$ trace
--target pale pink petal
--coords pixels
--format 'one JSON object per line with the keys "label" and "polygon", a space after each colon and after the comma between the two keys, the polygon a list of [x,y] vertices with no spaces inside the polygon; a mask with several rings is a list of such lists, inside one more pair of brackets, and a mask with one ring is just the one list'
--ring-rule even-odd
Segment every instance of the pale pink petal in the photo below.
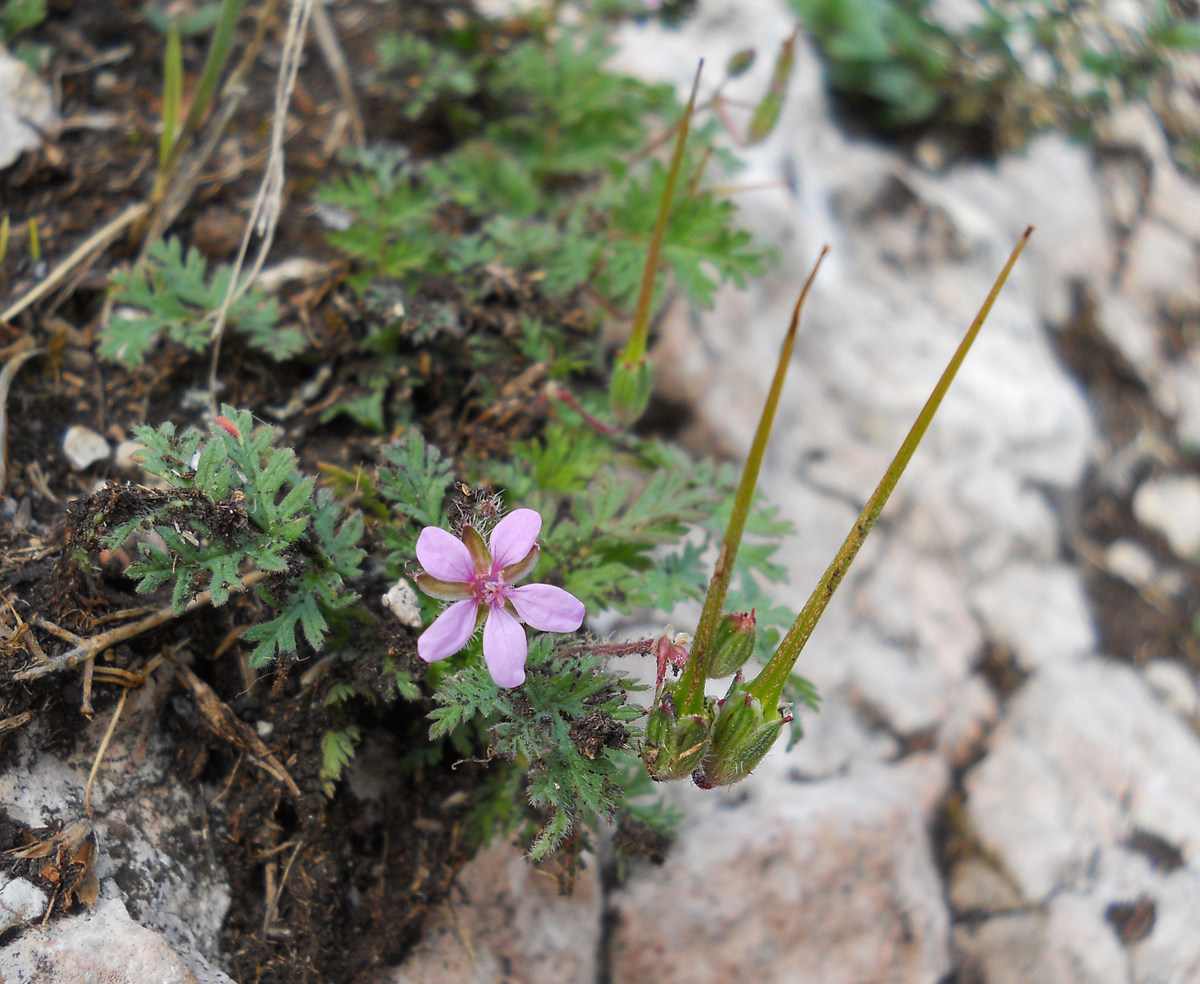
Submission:
{"label": "pale pink petal", "polygon": [[534,628],[542,631],[563,632],[573,631],[579,628],[585,615],[585,605],[564,589],[545,584],[533,584],[510,589],[505,593],[521,619]]}
{"label": "pale pink petal", "polygon": [[492,556],[492,570],[497,571],[523,560],[535,544],[542,525],[542,518],[534,509],[517,509],[502,519],[493,529],[489,542],[490,551]]}
{"label": "pale pink petal", "polygon": [[448,532],[436,527],[426,527],[421,531],[416,544],[417,558],[426,572],[442,581],[465,582],[472,580],[475,572],[471,555],[466,546],[457,538]]}
{"label": "pale pink petal", "polygon": [[456,602],[443,611],[418,639],[418,653],[425,662],[433,662],[443,659],[460,651],[470,639],[476,626],[478,603],[473,599]]}
{"label": "pale pink petal", "polygon": [[524,629],[516,619],[501,607],[496,607],[489,613],[483,634],[483,654],[489,671],[495,683],[503,689],[518,686],[526,680],[524,666],[527,655],[527,641]]}

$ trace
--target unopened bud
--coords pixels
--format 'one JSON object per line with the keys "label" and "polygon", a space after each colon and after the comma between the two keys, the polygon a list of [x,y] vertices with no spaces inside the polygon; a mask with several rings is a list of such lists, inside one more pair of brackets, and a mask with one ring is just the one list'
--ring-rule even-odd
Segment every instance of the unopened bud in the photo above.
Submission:
{"label": "unopened bud", "polygon": [[644,356],[632,361],[627,361],[622,353],[617,356],[610,388],[610,410],[618,425],[623,428],[631,426],[642,416],[648,404],[653,386],[653,368],[649,359]]}
{"label": "unopened bud", "polygon": [[712,648],[706,658],[705,676],[709,678],[718,679],[728,676],[738,671],[754,652],[756,639],[756,613],[752,612],[728,613],[722,616],[718,623]]}
{"label": "unopened bud", "polygon": [[729,785],[739,781],[752,771],[775,743],[784,725],[793,719],[790,713],[781,714],[775,709],[767,718],[759,700],[744,689],[739,678],[735,680],[726,697],[719,703],[708,750],[691,777],[697,785],[705,789]]}
{"label": "unopened bud", "polygon": [[712,727],[712,706],[706,702],[703,714],[678,714],[670,686],[649,714],[643,739],[642,758],[648,772],[655,781],[669,781],[683,778],[694,772],[703,759],[708,748]]}
{"label": "unopened bud", "polygon": [[734,53],[730,58],[726,67],[726,73],[729,78],[736,78],[745,73],[753,64],[756,58],[756,50],[752,48],[746,48]]}

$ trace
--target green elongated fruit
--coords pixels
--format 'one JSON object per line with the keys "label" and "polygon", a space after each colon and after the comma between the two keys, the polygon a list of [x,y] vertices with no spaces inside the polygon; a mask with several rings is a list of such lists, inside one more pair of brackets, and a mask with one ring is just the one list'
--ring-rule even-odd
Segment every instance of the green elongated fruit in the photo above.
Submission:
{"label": "green elongated fruit", "polygon": [[773,73],[770,88],[755,109],[749,125],[746,141],[748,147],[765,140],[773,130],[778,121],[795,60],[795,47],[799,32],[798,26],[796,31],[782,43]]}
{"label": "green elongated fruit", "polygon": [[628,427],[639,419],[648,403],[653,384],[653,367],[647,355],[651,303],[655,278],[660,262],[663,241],[678,178],[682,165],[685,146],[696,101],[700,76],[703,65],[702,60],[695,75],[690,97],[681,120],[674,150],[653,230],[637,298],[630,337],[625,347],[617,354],[610,390],[610,409],[620,427]]}

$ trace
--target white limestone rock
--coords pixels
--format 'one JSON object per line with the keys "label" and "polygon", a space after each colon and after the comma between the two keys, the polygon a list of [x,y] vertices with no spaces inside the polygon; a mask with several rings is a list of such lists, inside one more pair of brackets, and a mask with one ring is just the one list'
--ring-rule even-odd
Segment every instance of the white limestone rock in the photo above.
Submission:
{"label": "white limestone rock", "polygon": [[[100,883],[101,899],[89,913],[50,925],[61,937],[52,935],[56,976],[21,976],[44,938],[28,926],[0,950],[0,973],[7,984],[17,981],[58,984],[79,980],[73,968],[86,966],[87,950],[80,938],[99,948],[98,939],[132,940],[154,957],[129,977],[118,978],[131,984],[168,981],[231,984],[230,978],[214,969],[221,927],[229,906],[230,892],[206,858],[205,833],[208,815],[183,783],[171,780],[172,751],[156,727],[162,708],[164,683],[155,677],[131,695],[91,792],[98,849],[96,869]],[[109,722],[99,717],[85,727],[75,750],[66,758],[45,753],[46,738],[38,724],[28,725],[8,741],[4,771],[0,769],[0,800],[13,820],[31,828],[41,826],[48,810],[69,818],[82,814],[83,793],[97,748]],[[113,961],[133,959],[121,942],[112,946]],[[92,954],[96,968],[107,967],[105,955]]]}
{"label": "white limestone rock", "polygon": [[639,873],[610,898],[618,917],[612,938],[611,979],[615,984],[652,981],[662,984],[724,984],[729,981],[794,982],[798,976],[828,984],[882,979],[903,984],[935,984],[949,971],[948,920],[926,830],[931,807],[945,787],[946,771],[934,757],[914,756],[900,765],[824,782],[803,784],[780,782],[778,776],[757,778],[690,811],[667,866]]}
{"label": "white limestone rock", "polygon": [[31,924],[42,917],[49,899],[46,892],[23,878],[13,878],[0,888],[0,934],[5,934],[12,928],[24,923]]}
{"label": "white limestone rock", "polygon": [[1139,225],[1128,248],[1128,258],[1122,280],[1124,289],[1140,300],[1148,311],[1162,310],[1178,313],[1194,310],[1200,303],[1200,274],[1192,241],[1182,233],[1158,221],[1150,220]]}
{"label": "white limestone rock", "polygon": [[1143,674],[1154,695],[1174,712],[1186,718],[1195,718],[1200,711],[1200,697],[1195,679],[1180,660],[1163,658],[1151,660],[1142,669]]}
{"label": "white limestone rock", "polygon": [[506,843],[495,843],[465,866],[455,880],[463,899],[438,909],[413,953],[401,965],[378,976],[377,984],[490,984],[503,978],[528,984],[556,984],[597,979],[603,904],[598,861],[589,856],[569,896],[561,895],[550,873],[531,866],[519,850]]}
{"label": "white limestone rock", "polygon": [[1062,564],[1037,564],[1015,560],[994,576],[983,581],[973,592],[973,599],[990,639],[1010,649],[1020,667],[1029,670],[1056,662],[1078,659],[1095,649],[1095,633],[1080,574],[1076,569]]}
{"label": "white limestone rock", "polygon": [[405,578],[400,578],[382,598],[382,604],[388,610],[407,628],[418,629],[424,627],[419,606],[419,600],[415,590],[409,581]]}
{"label": "white limestone rock", "polygon": [[[1058,661],[1044,665],[1010,703],[1007,717],[996,730],[988,756],[965,777],[968,815],[983,845],[1010,873],[1027,903],[1042,903],[1062,887],[1084,885],[1105,855],[1129,853],[1122,845],[1135,830],[1150,833],[1179,850],[1193,882],[1200,849],[1200,788],[1180,777],[1200,774],[1200,738],[1156,700],[1138,674],[1125,666],[1093,658],[1076,662]],[[1199,908],[1189,914],[1193,924],[1200,924]]]}
{"label": "white limestone rock", "polygon": [[216,970],[198,977],[161,936],[131,919],[120,899],[102,897],[92,909],[68,918],[57,920],[35,932],[26,932],[0,951],[0,972],[6,984],[89,984],[102,981],[119,981],[123,984],[234,984],[228,976]]}

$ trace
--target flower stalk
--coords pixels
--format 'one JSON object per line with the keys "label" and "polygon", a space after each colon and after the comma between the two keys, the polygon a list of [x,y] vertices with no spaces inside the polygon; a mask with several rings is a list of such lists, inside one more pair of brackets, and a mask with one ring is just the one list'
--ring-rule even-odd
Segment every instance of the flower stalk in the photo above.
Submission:
{"label": "flower stalk", "polygon": [[[1003,267],[990,292],[885,473],[837,553],[768,663],[751,683],[744,683],[739,669],[725,698],[715,704],[704,693],[705,678],[733,665],[713,650],[722,627],[727,638],[740,616],[721,614],[750,504],[793,347],[802,306],[826,250],[822,253],[796,304],[777,368],[738,488],[734,506],[691,649],[679,681],[661,688],[647,724],[648,739],[642,756],[653,778],[677,778],[685,764],[695,764],[691,777],[702,789],[734,783],[750,773],[773,745],[784,724],[792,720],[791,707],[781,706],[784,688],[799,655],[901,477],[1034,229],[1028,227]],[[730,650],[730,639],[726,638],[721,649]]]}
{"label": "flower stalk", "polygon": [[679,682],[679,690],[684,693],[683,710],[692,713],[698,712],[703,701],[706,668],[711,665],[710,652],[715,642],[736,559],[788,368],[791,362],[802,308],[829,247],[824,246],[795,304],[788,331],[782,344],[775,374],[751,446],[736,493],[729,521],[703,606],[691,649],[692,659],[687,663]]}
{"label": "flower stalk", "polygon": [[689,100],[683,114],[650,242],[635,307],[633,325],[626,346],[617,354],[610,389],[610,409],[620,428],[630,426],[642,416],[648,403],[653,384],[653,366],[647,354],[651,303],[655,278],[660,261],[663,241],[696,101],[703,59],[696,71]]}
{"label": "flower stalk", "polygon": [[807,602],[763,671],[747,688],[748,693],[759,699],[768,714],[780,701],[788,677],[799,655],[866,538],[872,529],[920,442],[1026,244],[1033,231],[1030,225],[1014,248],[976,317],[969,328],[881,480],[863,508],[838,552],[814,589]]}

